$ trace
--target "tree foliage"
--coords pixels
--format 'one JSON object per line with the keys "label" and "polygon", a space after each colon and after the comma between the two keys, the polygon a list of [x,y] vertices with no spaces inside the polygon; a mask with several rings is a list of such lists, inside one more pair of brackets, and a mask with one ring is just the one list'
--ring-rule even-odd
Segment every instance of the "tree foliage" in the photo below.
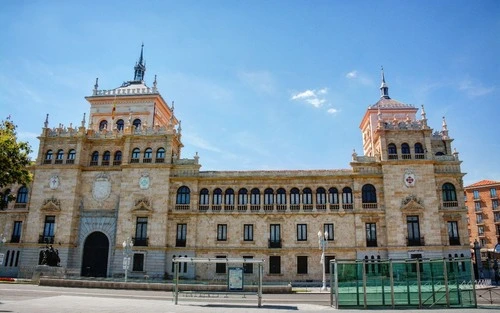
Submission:
{"label": "tree foliage", "polygon": [[16,126],[9,117],[0,123],[0,190],[1,194],[0,203],[0,208],[4,208],[8,201],[12,201],[15,197],[10,192],[10,190],[5,188],[15,184],[24,185],[28,185],[32,180],[32,175],[28,167],[31,162],[29,155],[31,152],[31,148],[28,142],[21,142],[17,140]]}

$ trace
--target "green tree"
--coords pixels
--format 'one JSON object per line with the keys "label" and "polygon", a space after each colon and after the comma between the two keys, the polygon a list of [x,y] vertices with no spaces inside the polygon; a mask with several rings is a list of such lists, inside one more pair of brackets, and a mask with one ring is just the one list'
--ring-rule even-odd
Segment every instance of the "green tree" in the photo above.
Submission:
{"label": "green tree", "polygon": [[21,142],[17,140],[16,127],[9,116],[8,118],[0,123],[0,195],[0,209],[4,209],[9,201],[14,200],[14,195],[10,193],[10,189],[6,188],[14,184],[27,185],[32,181],[32,175],[28,167],[31,163],[29,155],[31,152],[31,148],[28,142]]}

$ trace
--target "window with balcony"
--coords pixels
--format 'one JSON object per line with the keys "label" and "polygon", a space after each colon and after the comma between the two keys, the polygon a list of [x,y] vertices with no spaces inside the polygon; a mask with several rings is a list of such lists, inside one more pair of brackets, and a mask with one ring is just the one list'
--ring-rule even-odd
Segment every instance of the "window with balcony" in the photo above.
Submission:
{"label": "window with balcony", "polygon": [[130,163],[139,163],[140,154],[140,150],[139,148],[135,148],[132,150],[131,159]]}
{"label": "window with balcony", "polygon": [[448,228],[449,244],[452,245],[460,245],[460,240],[458,230],[458,222],[456,221],[449,221],[448,224]]}
{"label": "window with balcony", "polygon": [[290,192],[290,204],[293,205],[299,205],[300,203],[300,193],[299,189],[295,188],[292,188]]}
{"label": "window with balcony", "polygon": [[224,203],[226,207],[235,205],[234,204],[234,190],[230,188],[227,188],[224,194]]}
{"label": "window with balcony", "polygon": [[326,207],[326,190],[322,187],[320,187],[316,189],[316,200],[317,208],[320,209],[325,209]]}
{"label": "window with balcony", "polygon": [[297,224],[297,241],[307,241],[307,224]]}
{"label": "window with balcony", "polygon": [[457,207],[458,205],[455,187],[453,184],[449,183],[445,183],[442,187],[442,189],[443,207]]}
{"label": "window with balcony", "polygon": [[328,235],[326,239],[329,241],[333,241],[334,239],[334,224],[332,223],[327,223],[323,225],[323,231],[324,235],[326,232]]}
{"label": "window with balcony", "polygon": [[286,205],[286,193],[285,189],[281,188],[280,187],[277,191],[276,198],[276,203],[279,205]]}
{"label": "window with balcony", "polygon": [[213,192],[213,199],[212,204],[215,206],[220,206],[222,203],[222,190],[220,188],[216,188]]}
{"label": "window with balcony", "polygon": [[307,274],[308,272],[308,257],[306,256],[297,256],[297,274]]}
{"label": "window with balcony", "polygon": [[377,199],[376,190],[374,186],[370,184],[364,184],[362,188],[362,202],[363,208],[377,208]]}
{"label": "window with balcony", "polygon": [[120,151],[116,151],[114,155],[113,165],[120,165],[122,161],[122,152]]}
{"label": "window with balcony", "polygon": [[54,243],[55,222],[55,216],[46,216],[45,219],[44,225],[43,232],[39,239],[39,243],[52,244]]}
{"label": "window with balcony", "polygon": [[274,203],[274,192],[272,188],[266,188],[264,191],[264,204],[267,205],[273,205]]}
{"label": "window with balcony", "polygon": [[136,230],[134,240],[134,245],[137,246],[148,246],[147,228],[148,222],[148,218],[146,217],[137,217],[136,224]]}
{"label": "window with balcony", "polygon": [[189,205],[190,203],[190,189],[186,186],[182,186],[178,188],[176,198],[176,204],[181,205]]}
{"label": "window with balcony", "polygon": [[76,155],[76,151],[74,149],[70,149],[68,153],[66,163],[69,164],[74,164],[74,162]]}
{"label": "window with balcony", "polygon": [[258,188],[254,188],[251,190],[251,194],[250,203],[252,205],[260,205],[260,190]]}
{"label": "window with balcony", "polygon": [[423,147],[421,143],[415,143],[414,148],[415,155],[415,159],[425,159],[425,155]]}
{"label": "window with balcony", "polygon": [[63,163],[64,155],[64,151],[61,149],[60,148],[57,152],[56,157],[55,164],[61,164]]}
{"label": "window with balcony", "polygon": [[343,209],[353,209],[353,202],[352,189],[348,187],[344,187],[342,191],[343,192],[342,195]]}
{"label": "window with balcony", "polygon": [[304,205],[311,205],[312,203],[312,190],[309,188],[304,188],[303,191],[302,201]]}
{"label": "window with balcony", "polygon": [[366,236],[366,243],[367,247],[377,247],[377,238],[376,223],[367,223],[365,224]]}
{"label": "window with balcony", "polygon": [[217,227],[217,241],[227,241],[227,224],[218,224]]}
{"label": "window with balcony", "polygon": [[334,187],[333,187],[329,189],[329,200],[330,206],[332,210],[338,210],[339,208],[339,202],[338,189]]}
{"label": "window with balcony", "polygon": [[119,119],[118,121],[117,119],[116,126],[116,127],[118,131],[122,131],[124,128],[124,123],[123,119]]}
{"label": "window with balcony", "polygon": [[244,224],[244,241],[253,241],[254,239],[254,225],[252,224]]}
{"label": "window with balcony", "polygon": [[7,189],[1,193],[0,196],[1,202],[0,206],[1,205],[0,209],[3,210],[8,208],[8,205],[11,195],[10,196],[11,190],[9,189]]}
{"label": "window with balcony", "polygon": [[152,153],[153,153],[151,148],[146,148],[144,152],[143,159],[143,163],[151,163],[152,161]]}
{"label": "window with balcony", "polygon": [[111,155],[109,151],[105,151],[103,154],[102,158],[102,162],[101,165],[106,166],[110,164]]}
{"label": "window with balcony", "polygon": [[395,144],[392,143],[388,145],[388,159],[398,159],[397,150],[397,148]]}
{"label": "window with balcony", "polygon": [[281,257],[279,256],[270,256],[269,259],[269,274],[280,274],[281,272]]}
{"label": "window with balcony", "polygon": [[165,149],[161,147],[157,149],[156,154],[155,163],[164,163],[165,159]]}
{"label": "window with balcony", "polygon": [[20,241],[22,229],[22,221],[14,221],[13,230],[10,242],[13,243],[19,243]]}
{"label": "window with balcony", "polygon": [[176,247],[186,247],[186,242],[187,228],[187,224],[177,224],[176,241]]}
{"label": "window with balcony", "polygon": [[202,205],[209,205],[209,193],[208,189],[204,188],[201,190],[200,191],[200,195],[199,204]]}
{"label": "window with balcony", "polygon": [[403,143],[401,146],[402,159],[411,159],[410,147],[409,146],[407,143]]}
{"label": "window with balcony", "polygon": [[94,151],[91,155],[91,159],[90,164],[91,166],[95,166],[98,165],[99,156],[99,152],[98,151]]}
{"label": "window with balcony", "polygon": [[53,154],[52,150],[48,150],[45,155],[44,164],[50,164],[52,162]]}
{"label": "window with balcony", "polygon": [[281,225],[279,224],[271,224],[270,227],[269,247],[270,248],[281,248],[281,236],[280,231]]}
{"label": "window with balcony", "polygon": [[248,204],[248,190],[244,188],[243,188],[238,191],[238,204],[243,206]]}

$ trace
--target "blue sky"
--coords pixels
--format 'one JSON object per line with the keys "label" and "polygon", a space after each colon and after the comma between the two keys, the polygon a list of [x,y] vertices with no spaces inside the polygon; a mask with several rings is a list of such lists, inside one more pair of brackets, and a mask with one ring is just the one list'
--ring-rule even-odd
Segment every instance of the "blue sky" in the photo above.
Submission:
{"label": "blue sky", "polygon": [[466,185],[482,179],[500,180],[498,131],[500,72],[500,1],[228,1],[54,1],[10,1],[2,3],[0,37],[0,118],[10,115],[17,124],[20,138],[29,141],[36,152],[45,116],[49,112],[50,126],[78,124],[89,107],[84,97],[90,95],[97,76],[101,89],[112,89],[133,78],[133,67],[138,58],[142,41],[146,62],[146,83],[151,86],[155,73],[158,77],[158,88],[168,102],[175,101],[175,114],[182,122],[184,148],[181,157],[190,158],[198,151],[203,170],[322,169],[348,168],[353,148],[362,155],[362,138],[358,127],[365,110],[379,99],[380,68],[383,64],[391,98],[420,107],[424,103],[430,126],[438,130],[445,115],[453,144],[461,156]]}

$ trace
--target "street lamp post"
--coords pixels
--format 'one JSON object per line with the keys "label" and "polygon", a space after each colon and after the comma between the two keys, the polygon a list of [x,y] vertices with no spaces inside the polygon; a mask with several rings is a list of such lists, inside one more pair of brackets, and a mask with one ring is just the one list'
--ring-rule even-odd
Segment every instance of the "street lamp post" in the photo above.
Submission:
{"label": "street lamp post", "polygon": [[125,284],[127,281],[128,276],[128,272],[130,265],[130,255],[132,251],[133,245],[133,241],[128,236],[125,241],[122,243],[123,249],[123,256],[124,254],[123,263],[123,267],[125,274]]}
{"label": "street lamp post", "polygon": [[318,233],[319,249],[322,250],[321,258],[320,262],[322,265],[322,286],[321,291],[326,291],[327,290],[326,285],[326,273],[325,250],[327,246],[328,234],[327,230],[326,232],[325,230],[324,234],[320,231],[318,231]]}

